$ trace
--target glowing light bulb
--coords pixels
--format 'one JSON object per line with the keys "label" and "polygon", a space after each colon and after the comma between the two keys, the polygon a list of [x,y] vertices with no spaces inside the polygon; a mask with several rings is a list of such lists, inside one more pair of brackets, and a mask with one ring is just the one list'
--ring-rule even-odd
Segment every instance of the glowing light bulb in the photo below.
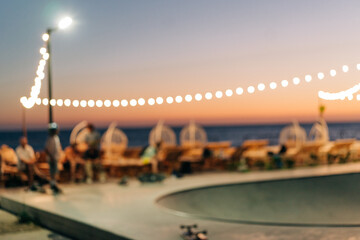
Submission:
{"label": "glowing light bulb", "polygon": [[281,84],[283,87],[287,87],[288,85],[288,81],[287,80],[283,80],[282,79]]}
{"label": "glowing light bulb", "polygon": [[48,41],[50,36],[48,35],[50,34],[44,33],[42,36],[42,40],[46,42],[47,41]]}
{"label": "glowing light bulb", "polygon": [[37,76],[34,80],[35,84],[42,86],[41,85],[41,79],[38,77]]}
{"label": "glowing light bulb", "polygon": [[63,106],[63,100],[62,99],[58,99],[56,102],[59,107]]}
{"label": "glowing light bulb", "polygon": [[221,91],[217,91],[215,94],[216,98],[220,98],[218,99],[222,98],[223,94]]}
{"label": "glowing light bulb", "polygon": [[37,75],[39,79],[42,79],[40,80],[44,79],[45,75],[43,72],[39,72]]}
{"label": "glowing light bulb", "polygon": [[293,84],[295,85],[299,85],[300,83],[300,79],[298,77],[294,77],[293,80]]}
{"label": "glowing light bulb", "polygon": [[243,92],[243,88],[239,87],[236,89],[236,94],[240,95],[243,94],[244,90]]}
{"label": "glowing light bulb", "polygon": [[42,59],[39,61],[39,65],[41,66],[45,66],[46,64],[46,60]]}
{"label": "glowing light bulb", "polygon": [[41,99],[39,98],[37,98],[35,102],[37,105],[41,105]]}
{"label": "glowing light bulb", "polygon": [[255,92],[255,87],[251,86],[250,85],[247,89],[248,93],[249,93],[251,94]]}
{"label": "glowing light bulb", "polygon": [[42,104],[46,106],[49,104],[49,100],[46,98],[45,98],[42,100]]}
{"label": "glowing light bulb", "polygon": [[349,67],[347,65],[343,65],[342,68],[343,72],[347,73],[349,71]]}
{"label": "glowing light bulb", "polygon": [[48,60],[50,55],[48,54],[50,53],[45,53],[44,55],[43,53],[43,58],[44,60]]}
{"label": "glowing light bulb", "polygon": [[95,106],[95,101],[93,100],[89,100],[87,104],[88,106],[92,108],[93,107]]}
{"label": "glowing light bulb", "polygon": [[45,73],[43,71],[39,69],[39,70],[36,71],[36,74],[39,76]]}
{"label": "glowing light bulb", "polygon": [[359,102],[360,100],[360,94],[356,94],[358,95],[356,97]]}
{"label": "glowing light bulb", "polygon": [[24,105],[27,100],[28,99],[24,96],[20,98],[20,103],[22,103]]}
{"label": "glowing light bulb", "polygon": [[166,102],[169,104],[172,104],[174,101],[173,97],[170,97],[170,96],[166,98]]}
{"label": "glowing light bulb", "polygon": [[103,101],[101,100],[97,100],[96,102],[96,106],[99,107],[99,108],[103,106]]}
{"label": "glowing light bulb", "polygon": [[319,71],[318,75],[317,75],[319,80],[325,79],[323,78],[325,77],[324,73],[320,72]]}
{"label": "glowing light bulb", "polygon": [[124,107],[128,106],[128,101],[124,99],[124,100],[121,101],[121,105]]}
{"label": "glowing light bulb", "polygon": [[196,93],[198,94],[195,94],[195,100],[197,101],[201,101],[202,99],[202,95],[200,93]]}
{"label": "glowing light bulb", "polygon": [[136,99],[131,99],[130,101],[130,105],[134,107],[135,105],[136,107],[137,103]]}
{"label": "glowing light bulb", "polygon": [[357,70],[360,70],[360,64],[357,64]]}
{"label": "glowing light bulb", "polygon": [[330,69],[330,74],[332,77],[336,76],[336,70],[332,69],[331,71]]}
{"label": "glowing light bulb", "polygon": [[42,55],[45,54],[47,51],[47,49],[43,47],[39,49],[41,50],[39,51],[41,55],[42,53]]}
{"label": "glowing light bulb", "polygon": [[43,72],[44,70],[44,66],[40,65],[39,64],[37,71],[39,71]]}
{"label": "glowing light bulb", "polygon": [[231,89],[227,89],[225,92],[225,94],[227,97],[231,97],[233,95],[233,91]]}
{"label": "glowing light bulb", "polygon": [[113,103],[114,108],[115,107],[119,107],[120,105],[120,101],[118,100],[114,100]]}
{"label": "glowing light bulb", "polygon": [[187,102],[191,102],[192,100],[192,96],[188,94],[188,95],[185,96],[185,101]]}
{"label": "glowing light bulb", "polygon": [[163,98],[161,97],[157,97],[156,99],[156,103],[160,105],[163,103]]}
{"label": "glowing light bulb", "polygon": [[259,91],[263,91],[265,89],[265,85],[263,83],[259,83],[261,84],[258,84],[258,89]]}
{"label": "glowing light bulb", "polygon": [[[79,107],[79,100],[73,100],[72,103],[73,106],[75,107]],[[86,105],[86,102],[85,103]]]}
{"label": "glowing light bulb", "polygon": [[312,76],[310,75],[306,75],[305,78],[306,83],[307,82],[311,82],[312,78]]}
{"label": "glowing light bulb", "polygon": [[50,105],[53,106],[57,105],[56,104],[56,100],[55,99],[51,99],[50,101]]}
{"label": "glowing light bulb", "polygon": [[82,107],[86,107],[87,105],[87,101],[85,100],[81,100],[80,103],[81,108]]}
{"label": "glowing light bulb", "polygon": [[138,104],[141,106],[143,106],[145,103],[145,99],[143,98],[139,98],[138,100]]}
{"label": "glowing light bulb", "polygon": [[212,98],[212,93],[211,92],[207,92],[205,95],[205,97],[207,100],[211,100]]}
{"label": "glowing light bulb", "polygon": [[277,85],[275,82],[271,82],[270,85],[271,90],[272,89],[276,89]]}
{"label": "glowing light bulb", "polygon": [[154,105],[156,101],[155,100],[154,98],[149,98],[148,100],[148,104],[152,106],[153,105]]}
{"label": "glowing light bulb", "polygon": [[35,102],[35,99],[33,98],[28,98],[24,105],[25,108],[30,109],[34,106]]}
{"label": "glowing light bulb", "polygon": [[107,107],[111,107],[111,101],[109,100],[105,100],[104,102],[104,106]]}
{"label": "glowing light bulb", "polygon": [[177,103],[181,103],[182,101],[182,97],[180,96],[176,96],[175,100]]}
{"label": "glowing light bulb", "polygon": [[349,101],[353,100],[353,95],[348,95],[347,97]]}
{"label": "glowing light bulb", "polygon": [[36,98],[37,96],[37,95],[33,90],[30,94],[30,95],[32,98]]}
{"label": "glowing light bulb", "polygon": [[71,100],[69,99],[65,99],[64,101],[64,105],[67,107],[69,107],[71,104]]}

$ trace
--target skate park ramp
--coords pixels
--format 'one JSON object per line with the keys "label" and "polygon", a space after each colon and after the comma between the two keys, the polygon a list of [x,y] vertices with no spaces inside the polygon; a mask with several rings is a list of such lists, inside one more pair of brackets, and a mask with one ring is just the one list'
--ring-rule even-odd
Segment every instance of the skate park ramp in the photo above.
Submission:
{"label": "skate park ramp", "polygon": [[246,183],[212,186],[194,189],[173,193],[162,197],[157,200],[157,204],[177,215],[220,221],[256,224],[294,226],[355,227],[360,227],[360,174],[349,174],[314,177]]}

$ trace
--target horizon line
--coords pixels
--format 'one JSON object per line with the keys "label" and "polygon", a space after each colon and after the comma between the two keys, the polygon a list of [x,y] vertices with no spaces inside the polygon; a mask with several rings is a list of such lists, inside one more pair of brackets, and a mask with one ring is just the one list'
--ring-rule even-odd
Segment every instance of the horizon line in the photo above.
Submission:
{"label": "horizon line", "polygon": [[[286,121],[264,122],[259,122],[253,123],[255,122],[235,123],[218,123],[204,124],[194,121],[204,127],[219,127],[226,126],[224,127],[241,126],[265,126],[288,125],[292,123],[292,121]],[[138,126],[130,125],[119,125],[118,127],[122,129],[152,128],[157,124],[139,124]],[[360,123],[360,121],[348,120],[332,120],[326,121],[328,125],[329,124],[340,124],[345,123],[349,124],[354,123]],[[17,131],[22,131],[22,127],[21,126],[17,127],[4,128],[0,127],[0,131],[4,132]],[[46,130],[45,126],[34,126],[27,128],[27,131],[31,131]],[[173,128],[184,127],[189,123],[183,124],[165,124]],[[316,121],[306,120],[304,121],[299,121],[298,120],[299,124],[304,124],[306,125],[315,123]],[[100,124],[95,128],[100,129],[106,129],[112,123],[109,123],[107,127],[102,124]],[[63,130],[71,130],[75,127],[77,123],[72,127],[60,127],[60,131]]]}

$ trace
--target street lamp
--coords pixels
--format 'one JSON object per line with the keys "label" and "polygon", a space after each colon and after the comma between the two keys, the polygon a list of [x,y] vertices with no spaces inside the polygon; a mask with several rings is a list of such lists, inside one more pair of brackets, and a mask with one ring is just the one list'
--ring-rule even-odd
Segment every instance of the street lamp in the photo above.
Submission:
{"label": "street lamp", "polygon": [[[42,39],[46,42],[46,46],[48,55],[47,63],[48,69],[47,73],[48,75],[48,98],[50,102],[52,99],[52,88],[51,69],[51,34],[55,31],[59,29],[65,29],[71,25],[73,20],[69,17],[64,17],[66,18],[61,19],[57,27],[53,28],[48,28],[46,32],[46,33],[43,34]],[[53,123],[53,119],[52,104],[49,104],[49,124]]]}

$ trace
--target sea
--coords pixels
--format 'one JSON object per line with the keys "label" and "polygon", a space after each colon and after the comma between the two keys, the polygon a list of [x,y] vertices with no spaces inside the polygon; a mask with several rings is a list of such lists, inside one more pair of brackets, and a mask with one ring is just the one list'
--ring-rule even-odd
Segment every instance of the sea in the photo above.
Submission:
{"label": "sea", "polygon": [[[287,124],[269,124],[265,125],[256,125],[212,126],[203,126],[208,136],[208,141],[212,142],[221,141],[231,141],[233,146],[240,146],[245,140],[256,139],[268,139],[271,145],[277,145],[280,132]],[[328,123],[330,140],[353,138],[360,139],[360,122],[354,122],[350,123]],[[135,127],[130,128],[121,128],[127,136],[129,141],[128,146],[144,146],[148,145],[148,137],[152,127]],[[45,130],[29,130],[27,131],[29,143],[37,151],[43,150],[47,135],[47,131]],[[22,135],[22,131],[16,130],[0,130],[0,145],[5,144],[13,148],[14,148],[18,145],[19,139]],[[62,146],[65,147],[69,145],[69,140],[72,129],[62,129],[59,134]],[[306,131],[308,135],[313,124],[311,123],[303,123],[305,124],[300,124]],[[179,144],[179,137],[182,127],[177,126],[172,128],[176,134],[178,142]],[[99,128],[98,130],[102,135],[106,130],[106,128]]]}

